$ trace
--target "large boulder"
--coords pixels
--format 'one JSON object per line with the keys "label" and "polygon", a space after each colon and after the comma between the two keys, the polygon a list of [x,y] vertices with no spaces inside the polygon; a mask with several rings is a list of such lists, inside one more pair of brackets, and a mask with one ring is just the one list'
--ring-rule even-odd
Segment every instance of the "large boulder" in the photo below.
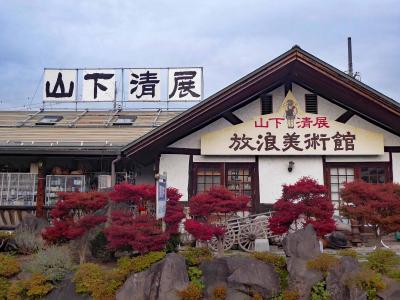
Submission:
{"label": "large boulder", "polygon": [[234,300],[244,300],[251,299],[255,293],[260,294],[264,299],[268,299],[275,295],[279,294],[279,277],[272,265],[264,263],[258,260],[247,257],[234,256],[232,257],[225,257],[202,263],[200,267],[203,273],[203,279],[205,286],[205,299],[209,299],[212,297],[213,289],[218,286],[225,286],[227,289],[227,299]]}
{"label": "large boulder", "polygon": [[384,280],[386,287],[384,290],[378,291],[377,295],[379,299],[386,300],[396,300],[400,299],[400,284],[396,281],[392,279],[385,277]]}
{"label": "large boulder", "polygon": [[145,271],[139,273],[135,273],[130,276],[121,288],[117,291],[116,298],[118,300],[178,300],[177,291],[185,288],[189,282],[184,258],[174,253],[170,253],[161,261],[155,264]]}
{"label": "large boulder", "polygon": [[291,289],[299,291],[300,300],[309,300],[312,286],[323,279],[323,275],[319,272],[307,268],[307,261],[316,258],[320,253],[320,246],[314,229],[312,225],[307,225],[306,227],[291,234],[287,235],[283,241],[283,246],[286,257],[287,267],[289,273],[288,282]]}
{"label": "large boulder", "polygon": [[346,284],[347,279],[353,274],[360,271],[360,265],[356,258],[350,257],[343,257],[339,260],[339,264],[328,271],[328,274],[326,278],[327,291],[329,292],[331,300],[335,300],[352,299],[352,300],[359,299],[366,299],[366,293],[356,288],[349,288]]}

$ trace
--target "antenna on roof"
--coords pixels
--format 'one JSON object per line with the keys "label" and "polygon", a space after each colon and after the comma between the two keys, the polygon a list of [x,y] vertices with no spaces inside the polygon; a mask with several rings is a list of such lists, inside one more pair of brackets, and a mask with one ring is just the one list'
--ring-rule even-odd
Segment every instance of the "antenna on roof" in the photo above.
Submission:
{"label": "antenna on roof", "polygon": [[361,81],[361,76],[359,72],[353,72],[353,68],[352,53],[352,42],[351,37],[348,37],[348,71],[348,75],[360,81]]}
{"label": "antenna on roof", "polygon": [[348,37],[348,72],[349,76],[353,77],[353,70],[352,53],[352,46],[351,37]]}

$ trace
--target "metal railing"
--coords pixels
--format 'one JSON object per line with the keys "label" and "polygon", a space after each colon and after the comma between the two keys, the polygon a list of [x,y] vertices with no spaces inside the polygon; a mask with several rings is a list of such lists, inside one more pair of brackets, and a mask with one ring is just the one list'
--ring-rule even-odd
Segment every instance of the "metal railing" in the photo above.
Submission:
{"label": "metal railing", "polygon": [[0,173],[0,205],[7,206],[20,206],[35,205],[36,201],[37,187],[38,174],[30,173]]}

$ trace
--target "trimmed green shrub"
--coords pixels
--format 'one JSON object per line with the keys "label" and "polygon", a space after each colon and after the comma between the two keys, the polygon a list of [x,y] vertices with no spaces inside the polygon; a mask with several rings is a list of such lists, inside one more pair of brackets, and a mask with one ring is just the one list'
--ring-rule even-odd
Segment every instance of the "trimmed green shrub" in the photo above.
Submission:
{"label": "trimmed green shrub", "polygon": [[204,284],[201,279],[201,278],[203,274],[201,270],[197,267],[189,267],[188,270],[188,276],[191,283],[197,286],[202,289],[204,289]]}
{"label": "trimmed green shrub", "polygon": [[284,256],[269,252],[256,252],[252,253],[253,257],[266,263],[272,264],[273,265],[275,270],[278,274],[280,278],[280,286],[281,290],[283,290],[287,287],[288,283],[287,284],[288,278],[288,272],[286,266],[286,260]]}
{"label": "trimmed green shrub", "polygon": [[347,248],[345,249],[340,249],[337,253],[337,255],[342,256],[342,257],[345,256],[356,258],[358,257],[357,251],[351,248]]}
{"label": "trimmed green shrub", "polygon": [[80,265],[73,279],[76,286],[76,292],[78,293],[91,295],[94,300],[103,300],[114,299],[117,290],[124,282],[131,272],[140,272],[145,270],[151,266],[154,263],[165,257],[165,252],[151,252],[145,255],[132,258],[126,257],[119,259],[117,268],[106,270],[101,266],[93,263],[86,263]]}
{"label": "trimmed green shrub", "polygon": [[396,266],[400,264],[400,258],[394,251],[387,249],[376,249],[376,250],[372,252],[367,255],[367,266],[371,269],[377,272],[385,275],[388,274],[394,270]]}
{"label": "trimmed green shrub", "polygon": [[346,285],[349,287],[356,287],[363,290],[367,292],[368,300],[375,300],[377,292],[385,288],[385,285],[380,274],[370,269],[364,269],[354,274],[346,279]]}
{"label": "trimmed green shrub", "polygon": [[31,261],[25,264],[24,268],[28,271],[32,273],[36,273],[45,275],[48,280],[54,283],[58,282],[63,280],[68,273],[72,271],[73,266],[72,258],[69,249],[65,247],[52,246],[46,249],[41,250],[35,255]]}
{"label": "trimmed green shrub", "polygon": [[190,284],[183,290],[177,292],[177,294],[180,298],[182,300],[199,300],[203,299],[203,292],[201,288],[196,285],[192,283],[188,283]]}
{"label": "trimmed green shrub", "polygon": [[184,256],[184,257],[188,266],[198,266],[204,261],[208,261],[212,259],[212,252],[207,248],[196,248],[190,247],[180,253]]}
{"label": "trimmed green shrub", "polygon": [[40,274],[33,274],[32,277],[26,280],[21,280],[13,282],[9,288],[7,294],[7,300],[32,300],[41,299],[50,292],[53,288],[53,286],[44,275]]}
{"label": "trimmed green shrub", "polygon": [[11,285],[10,281],[3,277],[0,277],[0,300],[6,300],[7,298],[7,294],[8,290]]}
{"label": "trimmed green shrub", "polygon": [[0,254],[0,276],[8,278],[13,276],[17,274],[21,271],[18,261],[13,257],[8,255]]}
{"label": "trimmed green shrub", "polygon": [[323,280],[314,285],[312,288],[311,295],[311,300],[329,300],[330,298],[330,293],[327,291],[326,286],[326,282]]}
{"label": "trimmed green shrub", "polygon": [[319,255],[314,259],[308,261],[307,264],[307,268],[321,272],[326,276],[328,271],[328,270],[332,268],[338,264],[338,258],[330,254],[324,253],[322,253]]}

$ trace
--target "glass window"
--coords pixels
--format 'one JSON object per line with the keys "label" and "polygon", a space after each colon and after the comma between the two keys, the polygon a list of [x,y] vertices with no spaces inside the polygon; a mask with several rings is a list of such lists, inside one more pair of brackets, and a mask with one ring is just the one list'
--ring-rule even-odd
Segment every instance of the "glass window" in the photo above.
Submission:
{"label": "glass window", "polygon": [[222,176],[220,167],[218,166],[206,166],[202,167],[197,167],[196,178],[197,182],[196,187],[196,192],[199,193],[204,192],[210,190],[211,187],[221,185],[221,176]]}
{"label": "glass window", "polygon": [[250,166],[231,166],[233,167],[228,166],[226,169],[227,174],[226,185],[228,189],[238,195],[243,195],[252,196],[252,179]]}
{"label": "glass window", "polygon": [[335,215],[339,215],[339,208],[341,200],[340,195],[340,191],[343,187],[346,182],[350,182],[354,181],[354,168],[341,168],[331,167],[330,170],[330,185],[331,199],[333,203],[335,211],[334,213]]}
{"label": "glass window", "polygon": [[384,183],[386,182],[385,169],[384,167],[361,167],[360,171],[360,175],[361,179],[369,183],[379,184],[380,183]]}

